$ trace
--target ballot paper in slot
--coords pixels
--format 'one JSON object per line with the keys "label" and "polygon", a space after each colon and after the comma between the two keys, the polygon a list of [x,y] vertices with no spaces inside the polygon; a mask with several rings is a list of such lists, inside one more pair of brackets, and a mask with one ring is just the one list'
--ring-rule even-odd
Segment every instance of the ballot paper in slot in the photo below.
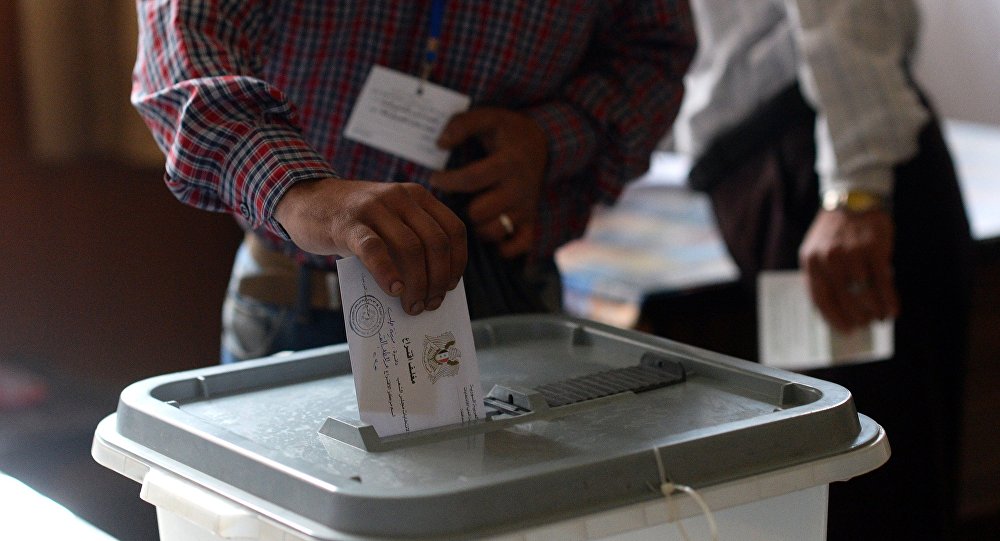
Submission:
{"label": "ballot paper in slot", "polygon": [[373,426],[378,435],[383,437],[442,426],[477,421],[485,418],[479,370],[463,282],[447,293],[439,309],[411,316],[403,311],[400,300],[383,292],[370,273],[356,257],[338,260],[338,270],[351,363],[361,420]]}

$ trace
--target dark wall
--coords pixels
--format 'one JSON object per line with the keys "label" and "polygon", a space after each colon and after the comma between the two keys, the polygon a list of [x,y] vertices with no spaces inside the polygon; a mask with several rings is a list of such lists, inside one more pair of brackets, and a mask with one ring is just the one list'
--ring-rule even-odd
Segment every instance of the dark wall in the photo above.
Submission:
{"label": "dark wall", "polygon": [[0,411],[0,471],[21,480],[122,541],[156,540],[156,520],[153,507],[140,500],[137,483],[99,465],[90,456],[90,446],[96,424],[113,410],[123,386],[149,376],[217,363],[220,305],[240,232],[229,217],[187,208],[175,200],[163,184],[161,168],[141,168],[94,157],[72,163],[39,163],[31,158],[26,145],[28,131],[18,56],[15,2],[0,2],[0,377],[11,368],[31,374],[49,385],[49,396],[42,404],[28,409]]}
{"label": "dark wall", "polygon": [[0,346],[0,361],[38,363],[78,377],[121,385],[144,376],[215,363],[218,355],[219,309],[231,261],[240,233],[230,218],[188,208],[177,202],[164,186],[160,168],[137,168],[96,158],[68,164],[36,164],[27,153],[24,102],[18,64],[14,1],[0,3],[0,126]]}

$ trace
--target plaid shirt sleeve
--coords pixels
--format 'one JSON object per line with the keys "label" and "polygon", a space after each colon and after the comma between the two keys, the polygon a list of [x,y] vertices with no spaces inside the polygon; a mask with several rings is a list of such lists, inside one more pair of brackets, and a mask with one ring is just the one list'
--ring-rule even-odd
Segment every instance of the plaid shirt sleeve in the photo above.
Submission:
{"label": "plaid shirt sleeve", "polygon": [[605,25],[599,27],[588,50],[588,57],[555,99],[526,110],[549,136],[549,165],[543,190],[543,206],[547,211],[540,216],[539,238],[534,250],[536,255],[550,254],[563,243],[583,234],[594,203],[613,203],[627,183],[646,171],[654,147],[670,127],[678,111],[683,93],[683,76],[694,54],[696,42],[689,5],[686,0],[638,0],[618,3]]}
{"label": "plaid shirt sleeve", "polygon": [[265,228],[287,240],[288,235],[272,216],[277,202],[289,186],[302,180],[336,176],[330,166],[302,137],[294,109],[285,94],[260,78],[257,57],[267,16],[261,3],[234,1],[194,2],[137,1],[140,26],[139,52],[133,76],[132,100],[166,157],[166,184],[180,201],[206,210],[230,212],[242,218],[251,229]]}

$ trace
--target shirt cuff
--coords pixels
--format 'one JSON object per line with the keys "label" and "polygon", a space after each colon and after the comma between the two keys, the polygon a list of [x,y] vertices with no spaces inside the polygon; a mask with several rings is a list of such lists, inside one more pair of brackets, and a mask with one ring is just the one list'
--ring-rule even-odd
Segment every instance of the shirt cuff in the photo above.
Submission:
{"label": "shirt cuff", "polygon": [[232,151],[225,165],[223,175],[233,183],[230,188],[231,206],[238,211],[243,220],[252,229],[266,228],[285,240],[291,240],[288,234],[273,216],[278,202],[287,190],[297,182],[338,176],[322,157],[305,142],[298,131],[288,127],[276,126],[253,127],[241,137],[241,141]]}
{"label": "shirt cuff", "polygon": [[553,179],[569,177],[579,172],[592,162],[598,145],[596,131],[588,117],[570,104],[561,102],[551,102],[529,108],[524,111],[541,127],[548,140],[548,153],[546,179]]}

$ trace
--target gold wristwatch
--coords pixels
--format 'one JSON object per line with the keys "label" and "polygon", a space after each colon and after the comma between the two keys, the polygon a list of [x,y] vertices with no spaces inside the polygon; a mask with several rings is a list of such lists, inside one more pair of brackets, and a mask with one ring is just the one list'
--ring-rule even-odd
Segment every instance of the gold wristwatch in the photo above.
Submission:
{"label": "gold wristwatch", "polygon": [[861,213],[874,210],[886,210],[885,198],[878,194],[871,192],[853,189],[830,189],[823,192],[822,203],[822,208],[827,211],[844,210],[853,213]]}

